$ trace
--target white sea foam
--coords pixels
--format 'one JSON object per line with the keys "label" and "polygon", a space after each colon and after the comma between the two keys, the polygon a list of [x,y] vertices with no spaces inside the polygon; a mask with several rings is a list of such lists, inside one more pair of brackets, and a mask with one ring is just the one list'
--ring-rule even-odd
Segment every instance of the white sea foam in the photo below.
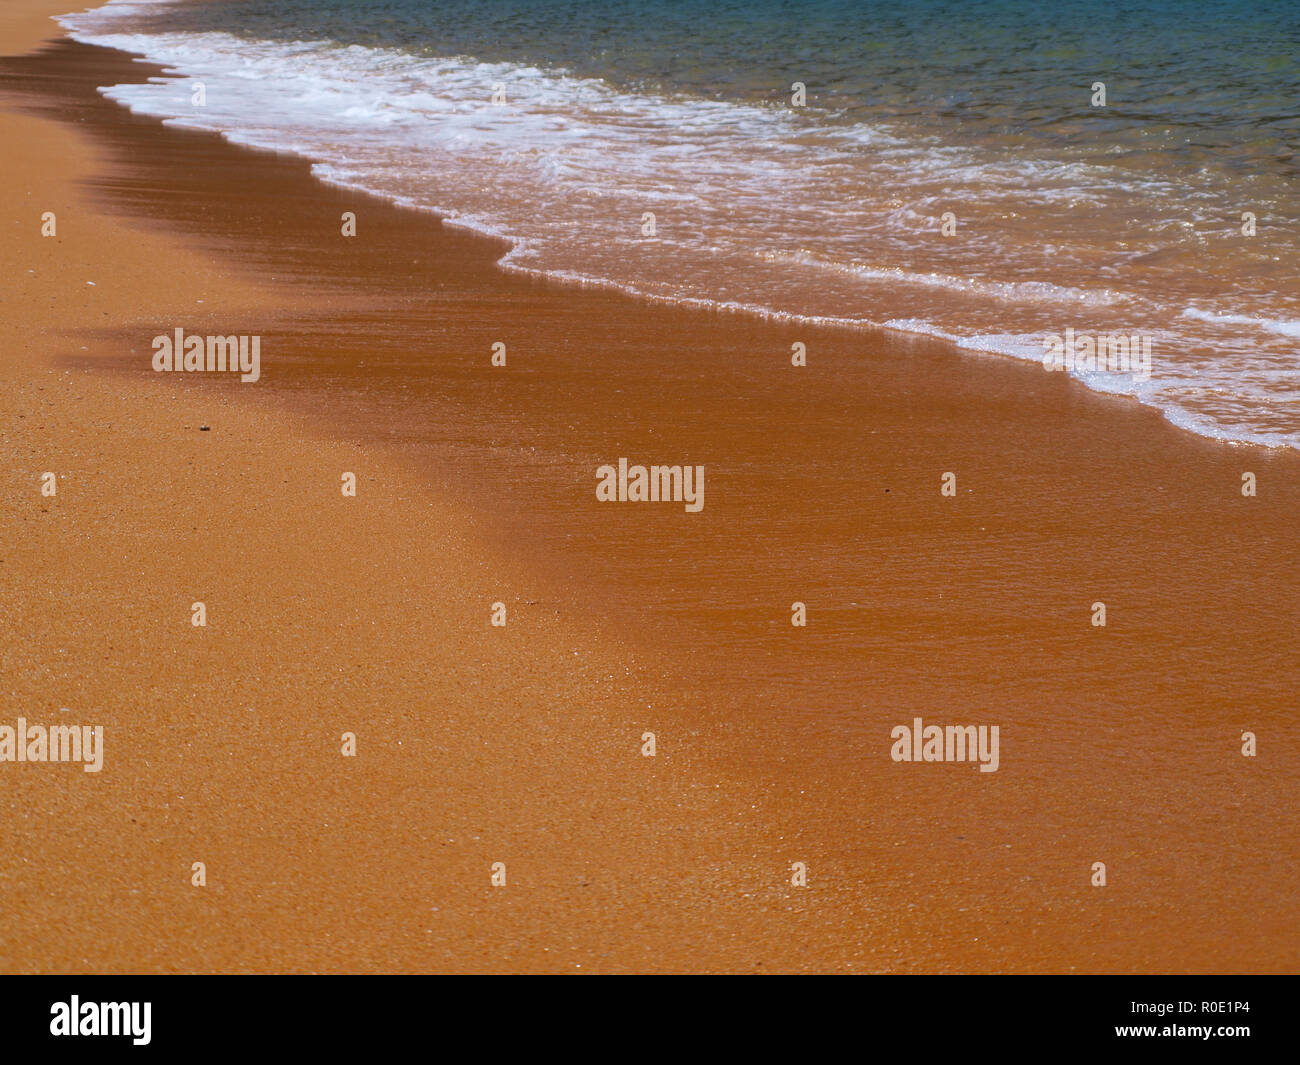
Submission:
{"label": "white sea foam", "polygon": [[1263,317],[1208,311],[1193,307],[1182,310],[1182,316],[1204,322],[1226,326],[1244,326],[1257,328],[1283,336],[1300,338],[1300,320],[1280,320]]}

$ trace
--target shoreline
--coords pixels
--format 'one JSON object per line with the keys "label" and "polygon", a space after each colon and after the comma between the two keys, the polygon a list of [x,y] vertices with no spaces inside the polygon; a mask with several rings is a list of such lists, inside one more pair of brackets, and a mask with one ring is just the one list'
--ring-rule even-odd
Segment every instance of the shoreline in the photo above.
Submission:
{"label": "shoreline", "polygon": [[[98,66],[149,73],[116,53],[64,41],[4,70],[4,121],[37,145],[17,181],[67,199],[58,228],[100,272],[30,240],[7,266],[45,271],[20,296],[34,306],[6,326],[6,347],[41,349],[4,372],[43,420],[39,431],[6,417],[8,447],[29,446],[0,520],[26,544],[0,571],[32,638],[5,650],[13,710],[103,707],[110,727],[102,796],[35,773],[15,779],[16,809],[42,812],[55,837],[0,866],[0,884],[36,917],[37,932],[14,941],[4,971],[476,970],[1285,971],[1295,959],[1296,854],[1284,827],[1296,782],[1293,519],[1300,506],[1294,457],[1191,437],[1148,408],[1125,411],[1073,382],[1044,382],[1042,368],[969,357],[928,342],[848,339],[507,277],[489,241],[311,179],[307,162],[233,147],[215,135],[167,129],[94,97]],[[263,335],[263,381],[213,395],[214,383],[149,372],[149,322],[191,323]],[[625,458],[706,463],[709,491],[701,514],[597,503],[594,469]],[[944,724],[1002,723],[999,770],[891,763],[888,728],[919,717]],[[182,654],[196,569],[209,584],[215,640]],[[47,512],[31,487],[51,452],[77,471]],[[337,756],[337,734],[352,723],[375,749],[364,780]],[[221,853],[208,896],[189,887],[188,854]],[[147,811],[157,838],[129,836],[128,860],[88,841],[129,832]],[[49,117],[12,116],[14,72],[45,88],[25,92]],[[1247,766],[1233,746],[1246,726],[1268,737],[1269,756]],[[793,339],[809,341],[808,382],[792,385],[787,352]],[[505,890],[487,886],[496,853],[522,856]],[[1094,633],[1086,620],[1093,597],[1110,601],[1116,631]],[[362,239],[340,249],[336,219],[357,203]],[[10,185],[6,216],[36,233],[27,196]],[[1086,868],[1110,857],[1116,885],[1098,898]],[[364,463],[357,500],[337,497],[338,471]],[[234,711],[245,700],[276,751],[265,751]],[[71,312],[56,333],[40,299],[53,291]],[[1268,489],[1245,501],[1236,490],[1245,467]],[[808,630],[788,625],[791,599],[810,602]],[[488,604],[505,596],[511,623],[489,629]],[[794,859],[808,861],[812,889],[789,886]],[[84,281],[120,274],[115,291],[86,295]],[[496,377],[488,356],[502,335],[511,360]],[[113,556],[145,530],[156,551]],[[113,663],[117,627],[139,661]],[[940,473],[957,469],[959,497],[940,496]],[[639,755],[644,729],[661,737],[656,760]],[[131,746],[114,774],[113,725]],[[1272,837],[1289,850],[1265,855],[1247,844]],[[1218,875],[1222,894],[1206,903],[1202,878]],[[166,943],[140,938],[161,920]]]}
{"label": "shoreline", "polygon": [[[887,345],[913,339],[938,343],[967,355],[989,354],[1048,367],[1050,358],[1041,351],[1045,336],[1080,333],[1088,343],[1076,380],[1100,394],[1123,398],[1150,407],[1177,428],[1218,442],[1247,444],[1271,449],[1300,450],[1292,419],[1283,408],[1274,407],[1271,390],[1257,391],[1258,382],[1243,363],[1234,375],[1244,391],[1237,391],[1231,381],[1219,381],[1214,367],[1232,365],[1235,351],[1259,349],[1269,336],[1286,335],[1287,313],[1281,308],[1245,315],[1225,310],[1207,312],[1194,294],[1184,292],[1164,309],[1179,321],[1217,322],[1209,333],[1182,334],[1175,326],[1081,318],[1082,310],[1063,294],[1072,292],[1076,301],[1111,303],[1144,302],[1132,292],[1058,287],[1056,277],[1047,286],[1062,303],[1049,321],[1023,307],[1002,306],[995,320],[969,318],[956,322],[934,307],[937,317],[927,318],[924,307],[911,305],[906,285],[883,295],[883,304],[865,290],[859,295],[874,307],[868,316],[857,302],[840,308],[839,317],[817,314],[816,299],[787,299],[769,289],[764,297],[731,274],[735,263],[713,277],[720,287],[689,285],[680,297],[657,294],[648,274],[636,281],[637,270],[630,273],[613,268],[586,269],[599,260],[599,247],[586,245],[585,228],[571,219],[563,226],[576,232],[568,243],[595,256],[585,265],[558,251],[559,259],[542,268],[519,261],[532,258],[536,247],[547,245],[546,235],[531,231],[523,218],[475,221],[472,205],[467,221],[456,217],[452,204],[467,208],[463,200],[426,183],[418,195],[391,180],[382,165],[372,179],[346,174],[374,149],[359,141],[357,158],[343,167],[343,158],[353,149],[327,148],[319,136],[281,116],[290,125],[279,129],[263,126],[250,113],[239,123],[219,109],[213,113],[224,117],[197,119],[204,112],[174,101],[175,92],[155,86],[138,98],[128,90],[125,100],[175,127],[197,129],[214,124],[237,145],[275,152],[285,137],[299,142],[293,151],[313,163],[313,170],[336,188],[442,218],[445,225],[497,243],[505,250],[498,265],[506,273],[528,276],[549,284],[607,291],[674,310],[704,310],[712,313],[749,315],[777,327],[841,329],[863,336],[867,342]],[[1042,285],[1037,275],[1015,281],[992,280],[972,264],[954,268],[957,276],[946,276],[941,263],[938,270],[902,271],[913,281],[949,284],[949,298],[958,299],[963,285],[992,288]],[[1092,374],[1090,349],[1094,333],[1099,344],[1111,341],[1111,353],[1127,365],[1130,336],[1136,345],[1144,335],[1146,355],[1133,361],[1141,364],[1133,383],[1126,373],[1106,372],[1104,355],[1102,372]],[[148,47],[174,73],[155,81],[182,81],[206,74],[219,79],[218,69],[161,44]],[[248,69],[273,79],[281,76],[259,66],[266,58],[255,46],[244,61],[226,52],[230,62],[248,62]],[[820,288],[817,277],[788,276],[781,283],[786,289],[814,293]],[[1257,341],[1221,333],[1221,326],[1251,324],[1255,327],[1264,329]],[[120,37],[97,37],[93,25],[77,32],[88,42],[122,46]],[[303,71],[284,70],[284,89],[302,88]],[[868,264],[856,262],[822,263],[838,271],[853,271]],[[1160,352],[1161,373],[1150,376],[1152,343]],[[1140,221],[1125,214],[1125,230],[1152,222],[1148,217]],[[1287,352],[1256,350],[1260,358],[1289,356]],[[539,188],[527,197],[525,216],[536,198],[546,194]],[[748,281],[753,283],[762,268],[751,262]],[[1194,277],[1212,271],[1190,267],[1182,275]],[[419,169],[419,161],[405,157],[404,170]],[[711,268],[696,263],[690,273],[710,273]],[[612,224],[608,219],[591,231],[601,233]],[[453,89],[448,102],[465,104]],[[1054,266],[1042,263],[1041,271],[1053,276]],[[320,59],[303,67],[308,72],[319,67]],[[400,98],[388,101],[402,113]],[[457,179],[444,177],[444,184],[462,184]],[[1253,414],[1238,420],[1238,415],[1254,407]],[[399,152],[399,136],[389,148]],[[1066,369],[1059,358],[1052,369]],[[147,47],[140,42],[125,47]]]}

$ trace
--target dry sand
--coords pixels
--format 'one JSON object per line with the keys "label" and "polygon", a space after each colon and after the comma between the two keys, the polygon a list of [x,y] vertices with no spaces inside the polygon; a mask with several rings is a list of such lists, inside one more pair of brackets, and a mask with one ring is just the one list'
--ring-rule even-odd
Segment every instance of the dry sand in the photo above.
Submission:
{"label": "dry sand", "polygon": [[[3,763],[0,970],[8,972],[260,971],[1286,971],[1300,962],[1296,825],[1297,456],[1199,440],[1127,400],[1099,396],[1039,368],[883,335],[795,330],[519,279],[496,268],[500,246],[311,180],[306,164],[139,120],[96,97],[95,87],[151,73],[117,53],[57,40],[0,68],[0,135],[9,147],[2,179],[0,598],[4,722],[104,724],[105,769]],[[263,379],[255,384],[152,372],[150,338],[175,328],[262,335]],[[706,509],[597,503],[594,470],[619,458],[707,465]],[[891,762],[890,729],[913,720],[1001,726],[1001,768]],[[0,20],[0,52],[18,56],[54,34],[37,16],[61,5],[23,2]],[[789,366],[792,341],[808,343],[810,366]],[[339,236],[343,210],[358,212],[358,237]],[[792,601],[808,603],[808,628],[789,625]],[[58,496],[41,497],[41,472],[58,473]],[[942,472],[957,472],[958,497],[940,496]],[[1241,757],[1242,731],[1257,733],[1259,756]],[[808,863],[808,887],[790,885],[793,861]],[[358,474],[357,498],[339,493],[342,472]],[[508,344],[507,368],[489,366],[495,341]],[[488,625],[494,601],[509,608],[506,628]],[[1108,886],[1091,887],[1092,862],[1107,863]],[[1258,475],[1258,497],[1241,497],[1244,470]],[[58,236],[41,237],[43,211],[56,212]],[[1107,602],[1107,628],[1089,624],[1096,600]],[[190,625],[192,602],[206,603],[207,628]],[[643,732],[657,733],[657,757],[641,756]],[[339,754],[346,731],[358,736],[357,758]],[[190,885],[194,861],[206,863],[207,887]],[[506,863],[507,886],[491,886],[492,863]]]}

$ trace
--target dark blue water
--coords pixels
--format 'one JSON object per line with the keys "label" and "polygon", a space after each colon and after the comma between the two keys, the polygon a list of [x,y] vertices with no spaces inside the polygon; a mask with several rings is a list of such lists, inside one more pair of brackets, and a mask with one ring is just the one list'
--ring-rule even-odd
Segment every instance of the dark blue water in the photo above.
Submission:
{"label": "dark blue water", "polygon": [[[464,55],[485,61],[539,66],[604,79],[626,88],[745,101],[784,101],[794,80],[807,84],[809,107],[850,120],[889,116],[957,133],[1026,137],[1079,148],[1075,118],[1088,112],[1093,150],[1108,154],[1107,139],[1195,156],[1214,151],[1221,163],[1243,169],[1267,165],[1296,175],[1300,142],[1300,1],[1234,0],[1064,3],[1038,0],[908,0],[888,4],[837,0],[709,2],[686,0],[439,0],[234,0],[217,6],[197,4],[163,16],[165,26],[283,41],[318,38],[402,49],[426,56]],[[1090,85],[1106,83],[1109,107],[1099,115],[1089,113]]]}

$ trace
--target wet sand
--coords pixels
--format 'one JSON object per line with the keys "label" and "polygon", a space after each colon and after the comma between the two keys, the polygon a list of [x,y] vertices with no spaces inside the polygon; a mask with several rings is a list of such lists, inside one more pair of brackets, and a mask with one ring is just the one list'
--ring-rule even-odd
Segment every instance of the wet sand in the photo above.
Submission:
{"label": "wet sand", "polygon": [[[4,171],[3,443],[7,458],[0,577],[6,717],[105,724],[106,768],[0,764],[6,780],[0,890],[11,903],[0,955],[3,971],[786,971],[1267,972],[1293,970],[1300,957],[1295,817],[1298,456],[1197,439],[1128,400],[1098,395],[1040,368],[890,334],[804,329],[656,305],[502,273],[499,244],[311,179],[308,164],[132,117],[93,90],[158,72],[119,53],[55,40],[0,67],[3,137],[24,148]],[[262,378],[255,384],[151,371],[151,338],[176,328],[262,337]],[[914,720],[1000,726],[1000,768],[892,762],[890,729]],[[595,468],[619,460],[706,466],[705,506],[597,502]],[[59,472],[58,496],[39,495],[44,470]],[[358,758],[340,757],[342,732],[357,733]],[[8,54],[29,48],[31,32],[0,40]],[[357,498],[340,495],[341,472],[358,473]],[[191,862],[207,862],[208,886],[191,887]],[[40,236],[43,210],[56,211],[58,236]],[[190,626],[193,601],[206,601],[208,627]],[[793,861],[807,862],[808,887],[790,884]],[[342,212],[357,213],[357,237],[340,236]],[[793,342],[807,344],[808,367],[790,366]],[[1241,496],[1242,471],[1257,474],[1258,496]],[[1240,754],[1244,730],[1258,735],[1258,757]],[[807,604],[808,626],[790,625],[792,602]],[[492,862],[506,863],[507,886],[491,886]],[[499,600],[509,624],[488,625]]]}

